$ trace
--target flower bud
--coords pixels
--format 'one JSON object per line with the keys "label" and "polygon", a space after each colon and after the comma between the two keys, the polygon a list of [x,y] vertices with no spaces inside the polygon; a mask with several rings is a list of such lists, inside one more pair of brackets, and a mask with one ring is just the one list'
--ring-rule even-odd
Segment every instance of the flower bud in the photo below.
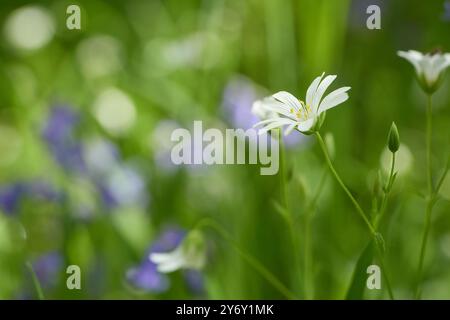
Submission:
{"label": "flower bud", "polygon": [[150,254],[150,260],[157,265],[157,269],[159,272],[168,273],[182,268],[193,269],[201,269],[205,265],[206,259],[206,242],[202,233],[198,230],[193,230],[188,233],[179,246],[170,252],[164,253],[154,253]]}
{"label": "flower bud", "polygon": [[393,153],[397,152],[399,148],[400,142],[398,130],[396,125],[393,121],[388,135],[388,146],[389,150]]}

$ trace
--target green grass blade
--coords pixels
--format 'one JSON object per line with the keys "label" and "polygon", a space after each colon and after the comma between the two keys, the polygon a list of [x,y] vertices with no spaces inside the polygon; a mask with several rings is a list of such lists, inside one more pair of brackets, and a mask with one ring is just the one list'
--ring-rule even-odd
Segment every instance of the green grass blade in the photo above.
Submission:
{"label": "green grass blade", "polygon": [[357,261],[349,288],[346,294],[346,300],[359,300],[363,299],[364,293],[366,287],[367,271],[366,273],[367,268],[372,262],[374,254],[374,248],[373,241],[370,241],[361,254]]}

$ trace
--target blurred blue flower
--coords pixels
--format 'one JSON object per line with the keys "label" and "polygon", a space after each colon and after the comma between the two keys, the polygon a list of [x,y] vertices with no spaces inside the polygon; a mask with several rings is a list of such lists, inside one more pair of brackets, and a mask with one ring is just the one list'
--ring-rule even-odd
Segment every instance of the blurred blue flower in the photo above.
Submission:
{"label": "blurred blue flower", "polygon": [[[150,261],[148,257],[151,253],[158,252],[165,252],[173,250],[181,243],[186,234],[185,230],[175,227],[170,227],[165,229],[162,233],[151,246],[141,264],[128,270],[126,277],[129,282],[135,287],[148,292],[160,293],[166,291],[169,287],[169,279],[166,274],[160,273],[158,272],[154,263]],[[199,294],[203,293],[204,287],[202,274],[195,270],[184,270],[183,273],[184,278],[189,289],[194,293]]]}
{"label": "blurred blue flower", "polygon": [[450,20],[450,1],[448,0],[444,2],[444,7],[443,20],[449,22]]}
{"label": "blurred blue flower", "polygon": [[7,214],[12,214],[16,212],[18,208],[20,201],[22,197],[26,192],[26,188],[24,184],[20,182],[15,182],[15,183],[1,187],[0,188],[0,208]]}
{"label": "blurred blue flower", "polygon": [[57,106],[52,109],[46,124],[43,129],[42,135],[48,146],[55,160],[66,170],[77,172],[85,172],[85,164],[83,158],[82,147],[80,143],[75,139],[74,134],[75,125],[79,122],[79,117],[71,108],[63,106]]}
{"label": "blurred blue flower", "polygon": [[52,185],[46,181],[42,180],[37,180],[29,182],[25,185],[26,195],[33,198],[44,200],[51,202],[56,202],[62,200],[64,195],[64,193],[58,190]]}
{"label": "blurred blue flower", "polygon": [[156,265],[147,259],[146,259],[136,268],[131,268],[127,273],[127,278],[130,283],[135,287],[145,291],[151,292],[158,293],[166,291],[169,287],[169,281],[166,275],[159,273],[156,269]]}
{"label": "blurred blue flower", "polygon": [[49,252],[39,257],[32,263],[33,269],[37,276],[42,287],[45,288],[49,288],[54,287],[57,283],[58,279],[58,275],[63,267],[63,259],[61,255],[57,252]]}
{"label": "blurred blue flower", "polygon": [[204,293],[204,278],[202,274],[197,270],[185,270],[183,275],[187,285],[190,290],[194,293],[199,295]]}
{"label": "blurred blue flower", "polygon": [[114,168],[109,174],[101,188],[102,197],[108,205],[128,206],[137,205],[143,207],[147,206],[149,198],[145,181],[137,171],[132,167],[126,164],[122,164]]}
{"label": "blurred blue flower", "polygon": [[16,181],[11,184],[0,187],[0,208],[7,214],[14,214],[19,210],[20,202],[25,199],[38,199],[53,202],[59,201],[62,197],[62,193],[55,189],[53,186],[46,182],[41,180],[33,180],[31,181]]}
{"label": "blurred blue flower", "polygon": [[165,230],[151,246],[150,253],[157,252],[163,252],[170,251],[176,248],[181,242],[186,235],[185,231],[177,227],[169,227],[165,229]]}
{"label": "blurred blue flower", "polygon": [[253,102],[257,100],[258,96],[252,83],[244,77],[236,77],[229,81],[224,90],[222,103],[226,117],[229,119],[234,128],[240,128],[245,130],[250,128],[260,120],[251,112]]}
{"label": "blurred blue flower", "polygon": [[145,291],[158,293],[166,291],[169,287],[169,280],[166,275],[158,272],[155,264],[148,259],[149,253],[156,252],[169,251],[174,249],[181,241],[186,233],[182,230],[176,227],[172,227],[166,229],[156,240],[151,246],[149,250],[144,257],[144,259],[138,267],[131,268],[127,273],[127,280],[134,286]]}

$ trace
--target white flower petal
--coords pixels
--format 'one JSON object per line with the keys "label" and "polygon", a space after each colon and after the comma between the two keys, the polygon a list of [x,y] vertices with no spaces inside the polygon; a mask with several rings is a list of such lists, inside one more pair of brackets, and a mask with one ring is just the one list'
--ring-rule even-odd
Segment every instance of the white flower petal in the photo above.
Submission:
{"label": "white flower petal", "polygon": [[345,102],[348,98],[348,94],[346,92],[352,87],[343,87],[333,91],[324,98],[320,104],[318,113],[320,114],[321,113],[327,110],[336,106],[341,103]]}
{"label": "white flower petal", "polygon": [[295,123],[296,125],[297,122],[291,119],[281,118],[278,119],[280,120],[274,121],[272,123],[259,130],[258,133],[260,135],[269,131],[276,128],[281,127],[285,125],[289,125],[293,123]]}
{"label": "white flower petal", "polygon": [[157,270],[160,272],[164,273],[168,273],[173,272],[180,269],[184,267],[185,264],[183,258],[181,257],[177,257],[177,259],[171,260],[157,265]]}
{"label": "white flower petal", "polygon": [[298,127],[297,125],[298,130],[302,132],[306,132],[310,130],[312,127],[314,123],[315,119],[313,118],[312,118],[305,121],[298,123]]}
{"label": "white flower petal", "polygon": [[440,58],[434,62],[434,69],[437,74],[437,78],[441,72],[447,68],[450,64],[450,54],[446,54],[438,57]]}
{"label": "white flower petal", "polygon": [[310,85],[307,90],[306,97],[306,104],[311,106],[312,104],[313,97],[318,87],[321,80],[324,75],[324,73],[322,73],[322,75],[318,77],[316,77]]}
{"label": "white flower petal", "polygon": [[291,124],[290,124],[284,132],[285,137],[286,136],[290,134],[295,127],[296,127],[297,123],[296,122]]}
{"label": "white flower petal", "polygon": [[404,58],[410,62],[414,67],[419,76],[422,72],[422,68],[420,62],[422,61],[423,57],[422,53],[412,50],[407,51],[409,52],[402,51],[398,51],[397,53],[400,57]]}
{"label": "white flower petal", "polygon": [[280,118],[278,117],[273,117],[275,118],[271,118],[269,119],[263,120],[253,125],[253,128],[257,128],[255,127],[266,125],[266,124],[279,121]]}
{"label": "white flower petal", "polygon": [[280,105],[281,103],[277,101],[272,97],[268,97],[261,100],[258,100],[253,103],[251,111],[253,114],[262,120],[267,119],[271,117],[275,117],[277,115],[272,113],[274,112],[270,110],[269,111],[269,107],[273,105]]}
{"label": "white flower petal", "polygon": [[318,107],[321,99],[326,90],[336,78],[338,76],[334,75],[328,75],[323,79],[318,87],[316,92],[313,97],[312,103],[310,106],[312,110],[318,110]]}
{"label": "white flower petal", "polygon": [[151,253],[149,259],[157,265],[157,270],[160,272],[167,273],[172,272],[179,269],[183,267],[185,263],[183,255],[179,247],[173,251],[166,253]]}
{"label": "white flower petal", "polygon": [[291,112],[291,108],[287,107],[287,106],[280,103],[279,102],[277,106],[276,104],[268,105],[266,106],[267,110],[268,110],[274,113],[283,115],[294,120],[296,120],[295,116],[296,115]]}
{"label": "white flower petal", "polygon": [[164,263],[168,261],[172,258],[173,254],[173,252],[170,252],[166,253],[154,253],[150,254],[149,258],[151,262],[156,263],[154,264]]}
{"label": "white flower petal", "polygon": [[298,111],[301,107],[301,105],[298,99],[294,96],[288,92],[284,91],[280,91],[272,95],[275,99],[287,105],[291,108],[292,108],[296,111]]}

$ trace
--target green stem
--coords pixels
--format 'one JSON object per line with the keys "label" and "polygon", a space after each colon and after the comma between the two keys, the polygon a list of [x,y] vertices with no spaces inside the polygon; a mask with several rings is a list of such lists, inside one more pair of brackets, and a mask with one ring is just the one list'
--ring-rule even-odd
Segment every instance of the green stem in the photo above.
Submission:
{"label": "green stem", "polygon": [[429,197],[427,202],[426,211],[424,230],[421,243],[421,247],[419,261],[417,281],[415,295],[416,300],[421,298],[421,283],[423,276],[423,268],[426,251],[426,248],[429,234],[431,225],[431,220],[432,212],[434,205],[437,201],[438,193],[442,184],[445,179],[450,167],[450,161],[448,161],[443,173],[436,187]]}
{"label": "green stem", "polygon": [[26,265],[30,272],[35,289],[39,300],[45,300],[44,294],[38,278],[30,262],[27,262]]}
{"label": "green stem", "polygon": [[312,263],[311,265],[312,259],[311,234],[311,225],[313,216],[316,206],[316,204],[325,184],[327,173],[326,168],[324,168],[316,190],[314,195],[305,213],[305,224],[304,255],[304,285],[305,299],[311,299],[314,294],[313,282]]}
{"label": "green stem", "polygon": [[423,276],[423,267],[426,251],[427,243],[431,225],[431,221],[432,211],[435,200],[435,194],[433,190],[432,177],[431,149],[432,139],[432,97],[430,93],[428,96],[427,110],[426,111],[427,113],[426,117],[427,121],[426,136],[426,149],[427,171],[427,179],[428,193],[425,217],[425,221],[421,245],[418,268],[417,283],[415,293],[415,298],[420,300],[421,296],[421,283]]}
{"label": "green stem", "polygon": [[421,283],[423,276],[423,266],[426,249],[427,241],[430,229],[431,222],[432,208],[433,204],[429,201],[427,204],[426,211],[426,216],[424,230],[422,238],[420,254],[418,270],[417,283],[415,295],[416,300],[421,298]]}
{"label": "green stem", "polygon": [[396,157],[396,153],[392,153],[391,167],[388,181],[385,187],[384,186],[383,196],[379,211],[376,219],[374,225],[375,230],[379,231],[378,230],[379,225],[385,214],[386,210],[387,202],[394,180],[394,172]]}
{"label": "green stem", "polygon": [[288,223],[289,232],[289,236],[291,240],[292,248],[294,252],[294,262],[295,266],[293,276],[296,280],[296,274],[301,274],[301,270],[300,266],[298,241],[295,230],[294,222],[294,218],[289,208],[288,200],[287,196],[286,185],[287,185],[285,167],[286,169],[285,150],[283,144],[282,131],[280,129],[276,130],[278,135],[280,158],[280,169],[279,173],[280,181],[280,195],[281,199],[284,209],[287,213],[285,216],[287,225]]}
{"label": "green stem", "polygon": [[428,190],[428,194],[431,195],[433,191],[432,178],[432,173],[431,154],[432,132],[432,98],[431,93],[429,96],[428,94],[427,112],[426,116],[427,122],[426,145],[426,149],[427,171],[427,178]]}
{"label": "green stem", "polygon": [[315,133],[325,157],[328,166],[338,182],[342,188],[348,196],[357,210],[357,211],[363,220],[366,224],[374,240],[379,256],[380,262],[386,281],[388,292],[390,299],[394,299],[393,293],[384,267],[383,251],[380,245],[378,238],[378,234],[366,216],[363,210],[359,204],[345,185],[335,169],[332,163],[330,158],[325,144],[319,132],[317,130]]}
{"label": "green stem", "polygon": [[317,130],[315,133],[320,146],[323,152],[325,159],[330,170],[341,187],[350,199],[357,211],[360,216],[363,220],[367,226],[372,236],[376,236],[376,232],[372,225],[366,216],[363,210],[359,204],[345,185],[335,169],[328,154],[327,149],[325,143],[322,138],[322,137]]}
{"label": "green stem", "polygon": [[437,185],[434,191],[434,195],[436,198],[442,185],[445,179],[450,168],[450,158],[448,162],[447,160],[446,168],[445,168],[443,173],[437,184]]}
{"label": "green stem", "polygon": [[275,288],[287,298],[290,299],[297,299],[294,293],[293,293],[272,273],[265,267],[255,258],[249,254],[243,251],[239,246],[233,239],[230,234],[215,221],[209,218],[205,218],[199,222],[195,227],[199,229],[203,227],[209,227],[213,229],[235,249],[237,253],[265,279]]}

